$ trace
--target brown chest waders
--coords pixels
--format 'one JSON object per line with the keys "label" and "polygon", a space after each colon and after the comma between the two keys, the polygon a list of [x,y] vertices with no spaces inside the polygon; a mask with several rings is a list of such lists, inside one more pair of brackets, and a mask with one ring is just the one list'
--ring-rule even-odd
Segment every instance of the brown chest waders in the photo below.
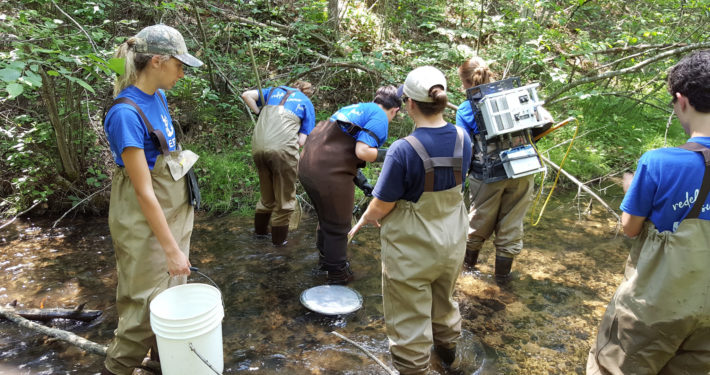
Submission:
{"label": "brown chest waders", "polygon": [[355,156],[355,148],[356,140],[351,136],[343,131],[334,121],[322,121],[316,127],[307,140],[302,153],[298,171],[299,178],[317,213],[319,222],[317,244],[323,257],[324,268],[330,272],[342,271],[347,265],[347,234],[351,227],[352,213],[354,205],[354,185],[353,180],[357,173],[358,166],[365,163]]}

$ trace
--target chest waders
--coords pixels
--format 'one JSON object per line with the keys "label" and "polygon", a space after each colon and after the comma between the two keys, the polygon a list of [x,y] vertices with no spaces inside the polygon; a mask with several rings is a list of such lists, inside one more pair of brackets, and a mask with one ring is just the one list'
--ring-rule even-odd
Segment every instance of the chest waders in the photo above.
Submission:
{"label": "chest waders", "polygon": [[302,153],[298,171],[299,178],[315,209],[318,216],[318,225],[316,242],[319,253],[319,265],[321,269],[328,272],[328,280],[332,283],[347,283],[352,277],[347,260],[347,234],[351,227],[352,213],[354,205],[354,185],[353,180],[357,173],[357,168],[364,162],[355,155],[356,139],[345,133],[337,123],[330,121],[322,121],[316,127],[307,140]]}
{"label": "chest waders", "polygon": [[[289,110],[285,109],[284,105],[289,96],[296,91],[280,88],[287,91],[278,105],[265,105],[260,112],[252,140],[252,153],[254,162],[258,172],[260,187],[260,199],[256,206],[254,222],[255,234],[259,236],[266,236],[269,231],[268,226],[271,221],[272,243],[279,246],[285,245],[289,227],[289,219],[295,208],[296,202],[296,192],[297,170],[299,157],[298,150],[298,134],[301,124],[301,119]],[[269,95],[274,95],[275,87]],[[264,102],[269,102],[267,97]]]}
{"label": "chest waders", "polygon": [[697,218],[710,190],[710,149],[695,143],[690,142],[679,147],[693,151],[702,152],[706,163],[706,169],[698,197],[689,214],[681,222],[675,232],[659,232],[650,221],[646,221],[630,252],[622,282],[611,300],[600,325],[597,338],[590,351],[587,364],[587,374],[689,374],[706,375],[710,373],[710,221]]}
{"label": "chest waders", "polygon": [[[418,140],[412,136],[405,137],[419,155],[425,167],[425,190],[417,202],[401,200],[397,202],[394,209],[383,219],[381,228],[383,304],[386,327],[394,366],[403,374],[425,374],[428,368],[432,343],[438,352],[442,349],[455,350],[455,343],[461,333],[461,318],[458,305],[452,298],[456,280],[461,271],[465,249],[467,218],[461,185],[462,179],[463,132],[457,127],[458,134],[453,157],[431,158]],[[457,186],[441,191],[433,191],[434,171],[435,167],[453,167]]]}
{"label": "chest waders", "polygon": [[526,130],[506,140],[497,140],[500,136],[488,141],[481,134],[473,135],[474,151],[469,178],[469,196],[471,204],[469,211],[469,227],[465,263],[470,269],[476,265],[479,253],[485,241],[495,233],[494,244],[496,251],[495,277],[499,283],[507,283],[512,265],[513,258],[519,254],[523,246],[523,222],[525,214],[533,200],[534,175],[528,175],[516,178],[508,178],[499,155],[499,150],[513,147],[523,141]]}
{"label": "chest waders", "polygon": [[[114,171],[112,181],[109,214],[109,226],[116,258],[118,284],[116,294],[116,307],[119,319],[114,338],[108,348],[105,363],[107,369],[115,374],[130,374],[140,365],[149,349],[152,355],[157,353],[155,338],[149,323],[149,303],[156,295],[169,286],[185,283],[186,277],[167,277],[168,268],[165,253],[149,226],[139,204],[134,188],[124,167],[117,167]],[[176,181],[172,176],[166,160],[170,158],[177,158],[181,151],[169,151],[161,132],[154,129],[141,110],[137,108],[150,134],[160,133],[155,136],[162,152],[150,173],[153,189],[164,214],[171,232],[182,252],[188,257],[195,210],[188,202],[188,190],[185,176]]]}

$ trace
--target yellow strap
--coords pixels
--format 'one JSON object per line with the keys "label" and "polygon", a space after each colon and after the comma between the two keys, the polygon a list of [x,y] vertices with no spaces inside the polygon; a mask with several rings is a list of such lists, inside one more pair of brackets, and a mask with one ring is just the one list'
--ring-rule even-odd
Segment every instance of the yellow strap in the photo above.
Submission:
{"label": "yellow strap", "polygon": [[[538,193],[537,193],[530,211],[531,225],[533,226],[537,226],[543,214],[547,204],[557,184],[563,166],[570,152],[579,129],[579,121],[575,118],[570,118],[575,120],[576,125],[574,134],[563,158],[559,166],[559,169],[555,177],[553,185],[538,215],[537,219],[534,218],[535,214],[535,209],[539,201],[542,192],[542,188],[545,180],[546,174],[543,176]],[[530,142],[535,150],[539,155],[539,152],[535,146],[534,142],[530,138]],[[569,119],[563,121],[562,125],[571,120]],[[554,128],[560,127],[559,125]],[[527,137],[530,137],[529,133]]]}

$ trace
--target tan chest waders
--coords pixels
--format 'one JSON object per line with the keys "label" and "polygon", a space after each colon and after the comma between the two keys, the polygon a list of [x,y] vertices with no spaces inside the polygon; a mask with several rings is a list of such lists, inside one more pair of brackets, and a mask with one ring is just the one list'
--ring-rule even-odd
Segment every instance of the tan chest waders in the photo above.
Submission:
{"label": "tan chest waders", "polygon": [[[458,305],[452,298],[456,280],[461,271],[465,249],[467,219],[461,186],[463,137],[462,130],[457,127],[458,135],[453,157],[431,158],[418,140],[411,136],[405,138],[418,153],[425,166],[425,191],[416,203],[403,200],[398,201],[395,207],[382,221],[381,233],[383,281],[383,303],[386,327],[394,365],[401,374],[419,374],[427,371],[432,344],[444,347],[453,345],[461,333],[461,318]],[[434,167],[454,167],[457,186],[441,191],[433,192]]]}
{"label": "tan chest waders", "polygon": [[[294,211],[297,203],[296,195],[297,168],[299,159],[298,148],[298,133],[301,126],[301,119],[290,111],[284,108],[287,98],[296,91],[282,89],[287,91],[278,105],[264,105],[259,115],[252,139],[252,154],[259,177],[261,195],[255,211],[255,234],[260,235],[268,234],[268,225],[271,221],[272,241],[277,245],[284,244],[288,233],[290,216]],[[270,96],[278,89],[272,88]],[[269,102],[267,97],[264,102]]]}
{"label": "tan chest waders", "polygon": [[[107,369],[116,374],[131,374],[134,368],[139,366],[150,348],[156,351],[155,337],[149,325],[149,302],[167,286],[186,282],[184,277],[167,278],[168,270],[164,251],[150,228],[138,202],[136,194],[125,168],[117,167],[114,172],[112,183],[109,213],[109,226],[116,258],[118,282],[116,296],[116,306],[119,319],[114,338],[108,348],[105,364]],[[160,205],[172,234],[182,252],[188,257],[195,210],[188,202],[189,194],[186,180],[188,171],[176,181],[168,165],[168,160],[174,160],[179,164],[182,159],[180,151],[168,151],[164,136],[160,148],[164,154],[159,155],[153,168],[150,172],[153,189]],[[142,117],[150,133],[154,134],[152,127],[143,114]],[[186,160],[194,157],[185,155]]]}
{"label": "tan chest waders", "polygon": [[687,217],[682,221],[675,232],[659,232],[651,222],[647,221],[632,248],[627,262],[623,280],[610,302],[601,322],[596,340],[590,351],[587,366],[587,374],[689,374],[706,375],[710,373],[710,221],[697,218],[710,190],[710,149],[689,142],[679,147],[703,153],[706,163],[706,170],[698,198]]}

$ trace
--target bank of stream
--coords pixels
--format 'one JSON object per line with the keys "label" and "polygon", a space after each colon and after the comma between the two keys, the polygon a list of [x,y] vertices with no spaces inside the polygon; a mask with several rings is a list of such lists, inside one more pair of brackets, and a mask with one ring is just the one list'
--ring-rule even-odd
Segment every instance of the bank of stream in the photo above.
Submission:
{"label": "bank of stream", "polygon": [[[335,330],[361,345],[390,365],[382,312],[379,231],[369,226],[359,233],[349,250],[356,280],[350,285],[364,296],[363,309],[345,316],[327,317],[308,311],[298,302],[301,291],[324,283],[325,277],[311,272],[318,259],[314,245],[316,220],[306,214],[285,248],[274,248],[269,241],[253,239],[251,219],[232,217],[198,217],[192,239],[191,263],[216,281],[222,290],[226,306],[223,324],[225,374],[237,373],[264,374],[376,374],[385,372],[359,349],[329,333]],[[574,194],[556,193],[538,227],[526,224],[525,248],[514,264],[513,282],[501,289],[492,279],[494,252],[487,243],[474,271],[464,272],[458,280],[456,298],[460,304],[471,372],[480,367],[478,374],[583,374],[588,350],[604,310],[621,278],[630,242],[617,232],[616,219],[588,198],[575,198]],[[20,219],[0,232],[0,302],[4,305],[17,299],[18,307],[72,307],[86,302],[86,308],[104,310],[103,318],[89,324],[55,320],[51,324],[105,345],[110,341],[117,319],[115,308],[115,261],[105,218],[76,219],[64,220],[53,230],[51,220]],[[0,374],[83,374],[100,372],[103,359],[61,342],[19,327],[8,321],[0,321]],[[604,196],[612,207],[618,207],[621,192]],[[197,275],[190,277],[191,282],[206,282]]]}

